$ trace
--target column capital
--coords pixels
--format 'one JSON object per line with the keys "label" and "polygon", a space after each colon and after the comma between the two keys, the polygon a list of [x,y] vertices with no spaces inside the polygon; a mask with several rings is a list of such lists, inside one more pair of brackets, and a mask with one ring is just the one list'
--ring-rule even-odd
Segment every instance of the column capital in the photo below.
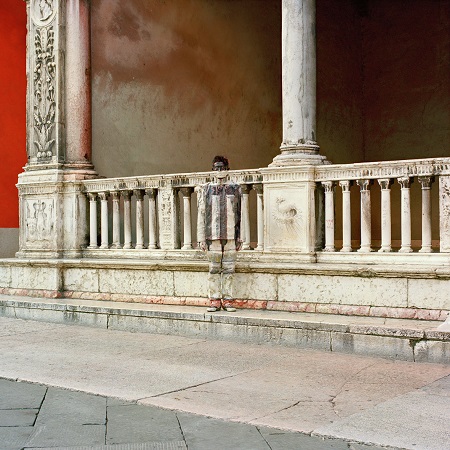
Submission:
{"label": "column capital", "polygon": [[98,197],[99,197],[101,201],[107,201],[109,196],[109,192],[107,191],[103,191],[105,192],[100,192],[98,193]]}
{"label": "column capital", "polygon": [[242,184],[241,186],[241,190],[242,194],[249,194],[253,187],[251,184]]}
{"label": "column capital", "polygon": [[120,192],[118,191],[114,191],[110,192],[110,195],[113,201],[119,201],[120,197]]}
{"label": "column capital", "polygon": [[343,180],[339,181],[339,184],[342,189],[343,192],[350,192],[350,189],[353,184],[353,181],[349,180]]}
{"label": "column capital", "polygon": [[390,189],[393,184],[393,180],[391,179],[378,179],[378,182],[382,190],[390,190]]}
{"label": "column capital", "polygon": [[431,189],[431,185],[435,180],[436,179],[432,176],[422,176],[418,177],[418,180],[421,185],[422,189]]}
{"label": "column capital", "polygon": [[155,199],[157,195],[157,189],[155,188],[148,188],[150,189],[146,189],[145,192],[150,199]]}
{"label": "column capital", "polygon": [[121,191],[121,196],[125,199],[123,200],[130,201],[131,199],[132,192],[130,191]]}
{"label": "column capital", "polygon": [[258,195],[262,195],[264,191],[264,185],[262,183],[258,183],[253,185],[253,189],[255,190]]}
{"label": "column capital", "polygon": [[181,189],[180,187],[180,192],[181,192],[183,197],[190,197],[193,192],[193,188],[191,187],[182,187]]}
{"label": "column capital", "polygon": [[334,192],[335,184],[335,182],[333,181],[323,181],[321,183],[324,188],[325,193]]}
{"label": "column capital", "polygon": [[356,184],[360,187],[360,191],[363,192],[371,191],[370,190],[372,183],[373,185],[373,180],[369,179],[358,179],[360,180],[356,180]]}
{"label": "column capital", "polygon": [[136,200],[140,201],[143,200],[145,193],[144,195],[144,190],[140,189],[136,189],[132,191],[134,192],[133,193],[136,198]]}
{"label": "column capital", "polygon": [[409,177],[401,177],[397,178],[398,183],[401,185],[401,189],[409,189],[414,179]]}

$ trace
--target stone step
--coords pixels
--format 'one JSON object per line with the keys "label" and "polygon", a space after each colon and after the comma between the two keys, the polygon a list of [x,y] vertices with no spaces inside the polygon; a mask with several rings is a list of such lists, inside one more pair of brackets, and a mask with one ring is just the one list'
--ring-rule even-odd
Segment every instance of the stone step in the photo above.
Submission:
{"label": "stone step", "polygon": [[351,316],[325,314],[242,309],[232,313],[224,312],[209,313],[202,307],[164,305],[72,299],[48,299],[0,295],[0,315],[20,319],[89,326],[124,331],[179,335],[183,336],[285,346],[375,356],[410,361],[450,364],[450,332],[436,330],[442,322],[405,319]]}

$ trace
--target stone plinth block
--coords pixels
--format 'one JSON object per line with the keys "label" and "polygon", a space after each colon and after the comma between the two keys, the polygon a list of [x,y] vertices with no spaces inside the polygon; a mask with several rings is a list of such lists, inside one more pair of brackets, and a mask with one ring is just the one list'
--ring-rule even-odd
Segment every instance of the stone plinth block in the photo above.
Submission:
{"label": "stone plinth block", "polygon": [[[356,305],[407,307],[407,280],[398,278],[374,278],[316,275],[299,276],[295,275],[278,275],[278,301],[298,301],[316,303],[326,303]],[[392,292],[397,293],[392,296]]]}
{"label": "stone plinth block", "polygon": [[174,296],[174,290],[173,273],[169,271],[160,271],[154,270],[150,271],[144,270],[114,270],[99,270],[99,286],[100,292],[104,292],[130,294],[155,295],[163,295]]}

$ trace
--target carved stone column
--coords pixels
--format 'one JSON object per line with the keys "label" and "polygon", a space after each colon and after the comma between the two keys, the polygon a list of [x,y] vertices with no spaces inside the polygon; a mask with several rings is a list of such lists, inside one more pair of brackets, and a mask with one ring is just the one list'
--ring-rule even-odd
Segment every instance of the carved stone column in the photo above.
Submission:
{"label": "carved stone column", "polygon": [[357,252],[363,253],[372,252],[373,250],[371,246],[371,205],[370,188],[374,181],[365,179],[361,179],[356,181],[356,182],[360,188],[361,219],[361,244],[360,248]]}
{"label": "carved stone column", "polygon": [[80,180],[97,177],[91,162],[91,121],[90,22],[90,0],[26,0],[28,17],[27,54],[27,150],[28,162],[23,173],[19,175],[18,187],[20,200],[20,244],[19,257],[80,257],[82,248],[87,245],[87,203]]}
{"label": "carved stone column", "polygon": [[282,166],[322,164],[325,158],[319,155],[319,147],[317,143],[316,126],[316,37],[315,33],[316,21],[316,0],[282,0],[282,92],[283,114],[283,141],[281,145],[281,155],[276,156],[271,166]]}
{"label": "carved stone column", "polygon": [[413,180],[408,177],[403,177],[396,179],[401,186],[401,247],[399,252],[404,253],[410,253],[413,251],[411,245],[411,209],[410,190],[410,186]]}
{"label": "carved stone column", "polygon": [[381,247],[378,251],[382,253],[392,251],[391,242],[391,235],[392,231],[391,220],[391,191],[392,179],[379,179],[378,182],[381,188]]}
{"label": "carved stone column", "polygon": [[352,252],[351,239],[351,192],[350,190],[353,182],[348,180],[338,182],[342,190],[342,209],[343,231],[343,244],[341,252]]}
{"label": "carved stone column", "polygon": [[431,211],[432,211],[431,198],[431,186],[434,181],[434,177],[428,176],[420,177],[419,176],[418,180],[421,185],[422,191],[422,246],[419,252],[422,253],[432,253],[432,225],[431,220],[432,216]]}
{"label": "carved stone column", "polygon": [[325,245],[324,252],[335,252],[335,225],[334,202],[335,186],[335,182],[331,181],[326,181],[321,183],[324,188],[325,194]]}

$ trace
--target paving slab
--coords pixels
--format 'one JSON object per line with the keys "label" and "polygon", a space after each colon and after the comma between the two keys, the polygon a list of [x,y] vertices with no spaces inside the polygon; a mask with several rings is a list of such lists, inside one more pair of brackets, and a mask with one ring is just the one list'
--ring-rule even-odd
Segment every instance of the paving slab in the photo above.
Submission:
{"label": "paving slab", "polygon": [[[0,409],[37,409],[40,407],[47,390],[45,386],[36,385],[25,383],[24,384],[12,383],[8,380],[0,380]],[[2,358],[2,363],[0,367],[7,363]]]}
{"label": "paving slab", "polygon": [[265,440],[256,427],[250,427],[247,425],[239,423],[227,423],[220,420],[209,418],[205,419],[200,416],[190,415],[179,413],[178,415],[188,448],[191,450],[208,450],[212,449],[231,450],[270,450],[270,447]]}
{"label": "paving slab", "polygon": [[35,422],[37,414],[39,410],[37,409],[5,409],[0,411],[0,427],[33,426]]}
{"label": "paving slab", "polygon": [[53,447],[68,446],[66,447],[83,446],[100,445],[105,443],[106,425],[82,425],[66,424],[63,420],[60,422],[55,422],[33,427],[34,431],[26,443],[26,447]]}
{"label": "paving slab", "polygon": [[11,449],[18,450],[24,447],[29,438],[34,431],[34,427],[22,427],[19,426],[15,427],[0,427],[0,449],[2,450]]}
{"label": "paving slab", "polygon": [[87,394],[82,392],[76,392],[60,389],[53,388],[48,390],[45,400],[40,410],[36,423],[37,426],[51,425],[53,423],[59,423],[63,422],[68,426],[77,425],[81,426],[86,425],[106,425],[106,398]]}
{"label": "paving slab", "polygon": [[109,406],[107,409],[108,427],[106,444],[135,443],[169,441],[182,441],[183,437],[176,414],[172,411],[162,409],[150,408],[134,404],[128,405]]}

